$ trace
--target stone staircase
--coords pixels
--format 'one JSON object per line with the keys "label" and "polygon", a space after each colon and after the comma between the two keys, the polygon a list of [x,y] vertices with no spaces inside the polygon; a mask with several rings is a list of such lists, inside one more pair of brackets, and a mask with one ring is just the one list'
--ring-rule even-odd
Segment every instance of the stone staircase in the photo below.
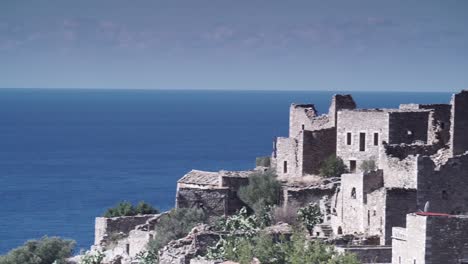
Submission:
{"label": "stone staircase", "polygon": [[[314,229],[316,233],[319,232],[320,234],[319,233],[318,237],[323,237],[328,238],[332,236],[333,235],[333,231],[330,225],[328,224],[318,224]],[[318,234],[314,234],[314,236],[317,236],[317,235]]]}

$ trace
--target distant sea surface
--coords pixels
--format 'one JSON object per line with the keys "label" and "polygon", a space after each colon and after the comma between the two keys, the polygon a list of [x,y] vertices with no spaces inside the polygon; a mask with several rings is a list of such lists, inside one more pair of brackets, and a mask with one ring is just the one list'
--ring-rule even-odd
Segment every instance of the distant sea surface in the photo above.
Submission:
{"label": "distant sea surface", "polygon": [[[254,168],[255,157],[270,155],[274,136],[287,136],[289,104],[294,103],[314,103],[322,113],[327,112],[332,92],[199,91],[40,89],[0,89],[0,255],[28,240],[46,235],[71,238],[77,241],[77,250],[89,248],[94,238],[94,218],[103,214],[106,209],[123,200],[134,202],[144,200],[163,210],[173,208],[175,201],[176,181],[191,169],[216,171],[221,169],[240,170]],[[352,92],[359,107],[397,107],[401,103],[449,103],[451,93]]]}

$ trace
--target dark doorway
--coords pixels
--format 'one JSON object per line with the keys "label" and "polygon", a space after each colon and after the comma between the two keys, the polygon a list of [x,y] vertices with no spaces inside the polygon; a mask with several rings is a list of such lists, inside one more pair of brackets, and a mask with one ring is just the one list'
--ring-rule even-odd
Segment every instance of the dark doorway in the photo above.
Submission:
{"label": "dark doorway", "polygon": [[356,160],[350,160],[350,172],[354,173],[355,171],[356,173]]}

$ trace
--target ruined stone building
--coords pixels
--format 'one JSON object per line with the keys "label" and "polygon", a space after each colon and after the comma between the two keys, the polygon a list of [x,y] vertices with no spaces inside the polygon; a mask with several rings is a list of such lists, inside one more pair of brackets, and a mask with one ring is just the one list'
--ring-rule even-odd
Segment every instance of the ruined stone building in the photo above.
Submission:
{"label": "ruined stone building", "polygon": [[[443,213],[453,215],[466,214],[468,210],[468,91],[464,91],[453,96],[450,104],[423,105],[413,104],[400,105],[399,109],[357,109],[351,96],[334,95],[329,113],[318,117],[313,105],[292,105],[290,112],[290,133],[288,138],[278,138],[275,143],[273,158],[277,175],[285,177],[301,177],[317,173],[323,160],[331,155],[335,155],[343,160],[350,172],[342,175],[340,184],[329,203],[329,214],[324,224],[317,228],[317,236],[325,235],[323,231],[331,229],[333,235],[350,235],[378,240],[380,245],[392,245],[392,227],[406,227],[407,214],[421,211],[427,204],[431,212]],[[361,165],[366,162],[376,164],[376,171],[364,171]],[[468,258],[468,243],[457,245],[463,248],[463,257]],[[468,236],[468,229],[464,229],[464,234]],[[441,263],[428,261],[419,263]],[[400,263],[414,263],[406,261]]]}
{"label": "ruined stone building", "polygon": [[[274,142],[271,158],[257,160],[256,169],[247,171],[226,171],[212,172],[192,170],[177,182],[176,208],[202,208],[209,216],[230,215],[245,205],[236,195],[239,188],[247,184],[252,173],[270,170],[275,171],[282,184],[282,206],[303,206],[311,202],[319,204],[325,220],[313,229],[313,237],[337,241],[347,237],[346,244],[337,245],[338,251],[356,253],[364,263],[425,264],[468,263],[468,90],[453,95],[450,104],[403,104],[397,109],[358,109],[351,95],[334,95],[328,113],[319,115],[313,104],[292,104],[290,108],[289,137],[278,137]],[[96,219],[96,244],[105,244],[108,239],[105,234],[123,227],[129,238],[123,242],[129,255],[135,254],[154,234],[149,227],[157,223],[158,215],[151,218],[128,218],[134,231],[129,231],[128,224],[123,225],[119,219]],[[323,162],[331,156],[341,157],[349,172],[335,178],[325,178],[318,175]]]}
{"label": "ruined stone building", "polygon": [[468,252],[467,248],[468,242],[468,215],[460,215],[452,216],[447,214],[435,213],[418,213],[408,214],[406,218],[406,228],[398,227],[393,227],[392,244],[392,263],[398,264],[401,263],[457,263],[464,264],[468,263]]}
{"label": "ruined stone building", "polygon": [[[406,228],[407,214],[422,211],[426,204],[431,212],[458,215],[468,213],[468,90],[454,95],[449,104],[403,104],[397,109],[359,109],[351,95],[334,95],[328,113],[319,115],[313,104],[292,104],[290,108],[289,137],[277,137],[274,143],[270,166],[283,181],[283,204],[294,203],[301,205],[311,202],[319,202],[325,216],[324,223],[316,227],[315,235],[319,237],[332,237],[350,235],[379,246],[383,251],[391,252],[392,228],[397,227]],[[247,182],[249,172],[235,172],[228,175],[224,172],[208,172],[192,171],[178,181],[177,207],[203,206],[219,215],[237,210],[242,204],[236,196],[236,190]],[[343,160],[349,171],[338,179],[324,179],[317,176],[322,163],[333,154]],[[317,179],[307,186],[296,186],[293,180],[303,178]],[[366,170],[362,163],[374,164],[376,169]],[[468,244],[463,248],[468,255]]]}

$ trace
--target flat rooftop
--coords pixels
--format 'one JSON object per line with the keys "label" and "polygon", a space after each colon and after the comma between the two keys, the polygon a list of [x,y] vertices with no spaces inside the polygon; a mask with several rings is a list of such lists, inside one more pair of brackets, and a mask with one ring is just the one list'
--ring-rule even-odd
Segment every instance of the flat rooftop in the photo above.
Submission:
{"label": "flat rooftop", "polygon": [[229,171],[223,170],[216,172],[205,171],[199,170],[192,170],[186,174],[180,179],[177,181],[178,183],[191,184],[200,185],[211,186],[215,187],[220,186],[220,179],[223,177],[244,178],[248,178],[254,171],[250,170],[251,171]]}

